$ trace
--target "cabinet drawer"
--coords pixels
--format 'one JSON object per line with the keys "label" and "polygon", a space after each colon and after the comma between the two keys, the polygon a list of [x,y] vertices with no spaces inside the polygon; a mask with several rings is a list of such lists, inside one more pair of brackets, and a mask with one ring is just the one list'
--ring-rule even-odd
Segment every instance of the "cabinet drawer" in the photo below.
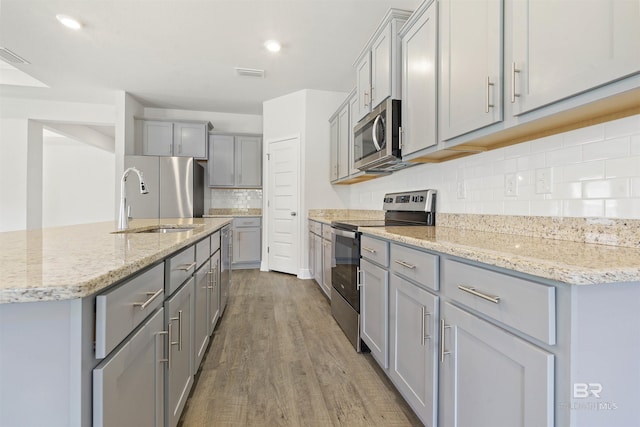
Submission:
{"label": "cabinet drawer", "polygon": [[332,229],[331,225],[326,224],[322,224],[322,237],[327,240],[331,240],[332,238]]}
{"label": "cabinet drawer", "polygon": [[210,238],[210,254],[212,255],[217,251],[220,249],[220,231],[217,231],[211,235]]}
{"label": "cabinet drawer", "polygon": [[196,260],[196,269],[198,269],[209,259],[210,255],[210,238],[205,238],[196,244],[195,252]]}
{"label": "cabinet drawer", "polygon": [[370,260],[385,267],[389,267],[389,242],[363,235],[361,238],[361,257]]}
{"label": "cabinet drawer", "polygon": [[322,224],[318,222],[309,220],[309,228],[310,232],[315,233],[313,234],[321,235],[322,231]]}
{"label": "cabinet drawer", "polygon": [[555,344],[556,339],[555,334],[555,288],[553,287],[463,263],[447,259],[443,262],[443,283],[444,293],[453,300],[465,305],[504,324],[512,327],[534,338],[551,345]]}
{"label": "cabinet drawer", "polygon": [[164,383],[163,378],[164,364],[159,361],[163,359],[164,337],[158,333],[163,331],[163,309],[161,309],[117,351],[93,370],[93,427],[134,425],[139,426],[162,426],[164,418]]}
{"label": "cabinet drawer", "polygon": [[233,228],[248,227],[260,227],[261,225],[261,217],[238,217],[233,219]]}
{"label": "cabinet drawer", "polygon": [[155,267],[139,275],[117,287],[96,297],[96,358],[101,359],[105,357],[132,331],[150,314],[158,307],[162,305],[164,298],[164,264],[160,264]]}
{"label": "cabinet drawer", "polygon": [[438,267],[438,256],[392,243],[390,251],[390,268],[392,272],[412,280],[433,290],[439,290]]}
{"label": "cabinet drawer", "polygon": [[195,246],[190,246],[167,260],[166,263],[166,267],[168,274],[169,280],[166,284],[166,291],[167,295],[171,295],[183,283],[192,275],[195,270],[196,263],[195,260]]}

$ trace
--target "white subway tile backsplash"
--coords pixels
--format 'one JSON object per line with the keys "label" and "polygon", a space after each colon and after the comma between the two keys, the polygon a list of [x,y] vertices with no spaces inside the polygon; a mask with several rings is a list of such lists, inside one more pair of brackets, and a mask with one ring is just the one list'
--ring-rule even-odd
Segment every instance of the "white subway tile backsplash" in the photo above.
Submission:
{"label": "white subway tile backsplash", "polygon": [[636,218],[640,217],[640,199],[610,199],[605,201],[605,216],[609,218]]}
{"label": "white subway tile backsplash", "polygon": [[631,138],[631,146],[630,151],[632,155],[640,155],[640,132],[639,134],[633,135]]}
{"label": "white subway tile backsplash", "polygon": [[580,147],[568,147],[559,149],[546,152],[546,166],[560,166],[570,164],[580,163],[582,160],[582,151]]}
{"label": "white subway tile backsplash", "polygon": [[521,171],[524,170],[532,170],[545,167],[545,153],[539,153],[526,156],[517,158],[517,170]]}
{"label": "white subway tile backsplash", "polygon": [[634,198],[640,198],[640,176],[637,176],[630,179],[631,191],[631,197]]}
{"label": "white subway tile backsplash", "polygon": [[562,169],[562,180],[565,182],[569,182],[601,179],[605,177],[605,161],[591,161],[577,164],[564,166]]}
{"label": "white subway tile backsplash", "polygon": [[605,161],[606,178],[629,177],[637,175],[640,173],[640,156],[634,156],[630,157],[627,157],[615,159],[610,159]]}
{"label": "white subway tile backsplash", "polygon": [[510,146],[503,148],[504,152],[504,158],[507,159],[512,158],[516,158],[530,155],[531,151],[531,145],[528,141],[524,143],[518,144]]}
{"label": "white subway tile backsplash", "polygon": [[628,136],[615,139],[606,140],[587,144],[582,146],[583,153],[582,153],[584,161],[608,159],[627,156],[630,151],[630,139]]}
{"label": "white subway tile backsplash", "polygon": [[551,195],[551,199],[581,199],[583,195],[582,192],[582,183],[578,182],[571,182],[567,183],[556,183],[553,187]]}
{"label": "white subway tile backsplash", "polygon": [[628,178],[619,178],[617,179],[590,181],[586,181],[582,183],[583,189],[583,197],[586,199],[613,198],[624,198],[629,196],[630,190],[630,183]]}
{"label": "white subway tile backsplash", "polygon": [[570,217],[600,217],[604,216],[604,200],[597,200],[565,200],[563,203],[563,216]]}
{"label": "white subway tile backsplash", "polygon": [[605,135],[604,131],[605,129],[603,124],[599,124],[594,126],[578,129],[568,132],[563,135],[563,145],[566,146],[580,145],[592,142],[600,141],[605,139],[604,136]]}
{"label": "white subway tile backsplash", "polygon": [[504,215],[523,215],[527,216],[530,215],[530,211],[529,204],[531,203],[527,200],[504,200]]}
{"label": "white subway tile backsplash", "polygon": [[534,154],[536,153],[550,151],[562,147],[562,134],[554,135],[538,139],[530,142],[530,152]]}
{"label": "white subway tile backsplash", "polygon": [[558,200],[530,200],[530,215],[535,216],[562,216],[562,202]]}
{"label": "white subway tile backsplash", "polygon": [[640,134],[640,115],[637,115],[628,117],[609,122],[604,124],[605,130],[605,139],[615,138],[626,135]]}

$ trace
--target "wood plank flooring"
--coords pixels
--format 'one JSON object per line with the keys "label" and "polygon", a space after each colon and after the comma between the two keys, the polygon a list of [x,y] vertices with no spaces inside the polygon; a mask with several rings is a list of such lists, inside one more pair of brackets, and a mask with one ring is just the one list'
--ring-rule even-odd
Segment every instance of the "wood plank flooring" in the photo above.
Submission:
{"label": "wood plank flooring", "polygon": [[304,281],[285,274],[255,270],[234,270],[227,309],[216,330],[180,423],[180,427],[213,426],[416,426],[422,425],[369,354],[357,354],[331,316],[329,303],[314,281]]}

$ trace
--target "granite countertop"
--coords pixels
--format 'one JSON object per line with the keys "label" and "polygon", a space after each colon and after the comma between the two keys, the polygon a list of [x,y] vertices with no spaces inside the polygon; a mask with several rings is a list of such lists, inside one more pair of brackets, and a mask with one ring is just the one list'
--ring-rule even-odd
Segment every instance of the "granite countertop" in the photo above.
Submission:
{"label": "granite countertop", "polygon": [[384,211],[366,210],[340,209],[310,209],[307,218],[314,221],[330,225],[332,221],[359,220],[373,220],[384,219]]}
{"label": "granite countertop", "polygon": [[116,229],[114,222],[109,222],[0,233],[0,269],[2,276],[0,283],[0,303],[29,302],[74,299],[91,295],[116,282],[196,241],[231,222],[229,218],[211,219],[186,218],[182,219],[137,219],[130,222],[130,229],[149,228],[155,225],[166,224],[195,226],[192,230],[185,232],[161,233],[113,233]]}
{"label": "granite countertop", "polygon": [[573,285],[585,285],[640,281],[640,249],[635,248],[569,241],[519,235],[441,227],[413,226],[394,227],[360,227],[362,233],[411,245],[536,276]]}
{"label": "granite countertop", "polygon": [[204,218],[212,218],[245,217],[262,217],[262,209],[258,208],[211,208],[207,214],[203,215]]}

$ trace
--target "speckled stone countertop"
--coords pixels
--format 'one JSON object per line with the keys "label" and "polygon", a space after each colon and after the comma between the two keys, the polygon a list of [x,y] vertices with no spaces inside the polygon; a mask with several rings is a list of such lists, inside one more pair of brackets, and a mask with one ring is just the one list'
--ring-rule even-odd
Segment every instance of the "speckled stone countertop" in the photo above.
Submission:
{"label": "speckled stone countertop", "polygon": [[519,235],[472,230],[464,230],[439,226],[435,227],[417,226],[394,227],[364,227],[359,229],[365,234],[376,236],[398,242],[492,265],[552,280],[574,285],[604,284],[622,282],[640,282],[640,249],[627,247],[577,242]]}
{"label": "speckled stone countertop", "polygon": [[73,299],[88,296],[193,243],[231,222],[229,218],[212,219],[187,218],[183,219],[137,219],[130,222],[130,229],[147,229],[157,225],[191,225],[194,229],[184,232],[160,233],[113,233],[116,229],[114,222],[109,222],[0,233],[0,269],[2,276],[0,283],[0,303],[28,302]]}
{"label": "speckled stone countertop", "polygon": [[204,218],[211,218],[234,217],[253,217],[262,216],[262,209],[258,208],[250,208],[246,209],[240,208],[210,208],[208,214],[203,215]]}
{"label": "speckled stone countertop", "polygon": [[310,209],[308,213],[308,219],[327,224],[331,224],[332,221],[343,220],[371,220],[384,219],[384,211],[368,210],[338,209]]}

